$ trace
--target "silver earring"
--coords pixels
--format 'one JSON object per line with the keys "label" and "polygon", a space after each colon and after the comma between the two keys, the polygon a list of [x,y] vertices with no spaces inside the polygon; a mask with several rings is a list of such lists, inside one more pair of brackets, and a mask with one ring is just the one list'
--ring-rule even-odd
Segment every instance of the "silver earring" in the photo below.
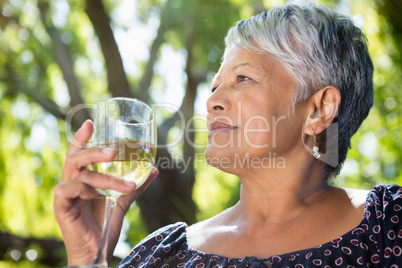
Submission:
{"label": "silver earring", "polygon": [[321,157],[321,154],[319,153],[319,149],[316,143],[316,136],[314,132],[313,134],[313,156],[317,159]]}

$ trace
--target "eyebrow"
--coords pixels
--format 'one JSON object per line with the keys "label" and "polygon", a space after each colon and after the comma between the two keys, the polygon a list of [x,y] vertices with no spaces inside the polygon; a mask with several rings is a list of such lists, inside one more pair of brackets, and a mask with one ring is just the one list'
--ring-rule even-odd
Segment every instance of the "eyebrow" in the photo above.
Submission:
{"label": "eyebrow", "polygon": [[[246,62],[245,63],[241,63],[236,65],[232,68],[232,71],[234,71],[239,68],[245,66],[251,67],[252,68],[260,72],[262,71],[257,67],[251,65],[250,63]],[[212,77],[211,82],[212,84],[216,81],[219,76],[218,77],[218,73],[217,73]]]}

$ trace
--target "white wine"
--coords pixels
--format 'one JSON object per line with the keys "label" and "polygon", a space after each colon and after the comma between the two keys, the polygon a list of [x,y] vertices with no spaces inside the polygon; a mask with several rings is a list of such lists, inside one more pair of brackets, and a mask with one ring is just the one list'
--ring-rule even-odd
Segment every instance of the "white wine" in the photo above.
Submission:
{"label": "white wine", "polygon": [[[101,145],[98,147],[104,147],[116,149],[116,155],[112,161],[108,162],[95,163],[89,166],[90,170],[106,174],[129,181],[134,181],[138,188],[143,184],[149,175],[153,167],[154,158],[156,153],[154,148],[141,142],[135,141],[113,141]],[[121,194],[111,190],[98,190],[98,191],[107,195],[118,196]]]}

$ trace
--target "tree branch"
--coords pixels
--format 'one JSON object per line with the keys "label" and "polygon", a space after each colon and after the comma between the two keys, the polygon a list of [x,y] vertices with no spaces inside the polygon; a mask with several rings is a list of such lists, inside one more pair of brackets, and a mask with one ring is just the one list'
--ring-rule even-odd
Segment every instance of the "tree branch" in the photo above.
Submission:
{"label": "tree branch", "polygon": [[[22,91],[29,97],[41,106],[48,112],[57,118],[64,120],[65,120],[66,115],[60,110],[58,105],[52,100],[46,97],[42,96],[40,96],[37,92],[33,92],[26,89]],[[74,122],[74,125],[78,126],[81,125],[81,120]]]}
{"label": "tree branch", "polygon": [[[149,190],[145,191],[137,201],[139,203],[142,215],[150,231],[160,227],[160,223],[166,224],[177,221],[184,221],[191,223],[195,221],[195,215],[196,207],[192,198],[192,191],[195,179],[194,168],[193,164],[194,154],[193,141],[194,143],[194,133],[189,133],[189,140],[185,140],[183,146],[183,161],[189,165],[184,169],[179,167],[178,159],[172,157],[166,147],[157,150],[157,159],[161,161],[160,178],[150,185]],[[193,26],[189,25],[189,30],[186,34],[186,40],[187,58],[186,62],[187,86],[186,92],[180,109],[182,112],[186,121],[190,120],[194,112],[194,104],[198,83],[200,82],[193,73],[193,57],[192,50],[196,41]],[[165,144],[167,132],[180,116],[178,111],[159,128],[158,141],[159,144]],[[162,167],[167,161],[173,165],[168,167]],[[154,216],[158,215],[158,222],[154,223]],[[154,208],[149,206],[154,204]]]}
{"label": "tree branch", "polygon": [[[149,101],[149,91],[148,91],[151,84],[152,79],[154,75],[154,66],[160,46],[163,44],[164,39],[165,27],[163,26],[162,19],[160,25],[158,29],[157,35],[152,44],[150,52],[150,56],[147,63],[146,67],[145,72],[140,83],[139,90],[139,98],[146,103],[150,102]],[[168,5],[168,3],[165,4]]]}
{"label": "tree branch", "polygon": [[[2,79],[2,81],[11,82],[13,86],[7,87],[16,89],[16,91],[24,94],[42,107],[43,109],[57,118],[65,120],[66,115],[55,102],[51,99],[38,93],[41,90],[37,89],[30,89],[27,85],[23,84],[16,74],[14,73],[10,67],[8,69],[9,73],[9,77],[6,79]],[[73,117],[73,122],[71,122],[74,127],[78,128],[82,123],[79,117]]]}
{"label": "tree branch", "polygon": [[119,50],[110,25],[110,20],[105,10],[102,0],[87,0],[85,10],[89,18],[92,23],[97,36],[104,56],[108,80],[108,89],[114,97],[132,97],[132,93],[124,70],[123,63]]}
{"label": "tree branch", "polygon": [[[196,96],[197,88],[200,81],[197,81],[196,77],[194,74],[193,62],[194,60],[193,51],[194,45],[196,41],[195,29],[194,20],[190,20],[188,28],[187,26],[186,42],[187,58],[185,71],[187,75],[187,87],[186,91],[181,108],[187,122],[191,121],[188,129],[193,129],[193,122],[191,119],[194,114],[194,104]],[[193,163],[194,155],[194,145],[193,147],[195,134],[192,130],[191,132],[188,132],[188,140],[183,143],[183,156],[184,160]],[[183,175],[184,178],[182,187],[184,187],[188,189],[192,189],[195,181],[194,165],[190,165],[185,171]],[[191,209],[195,210],[195,207],[191,208]],[[192,196],[187,197],[192,199]],[[187,194],[190,191],[186,191]]]}
{"label": "tree branch", "polygon": [[[49,9],[48,3],[43,1],[39,1],[38,6],[41,13],[41,19],[52,41],[52,48],[54,57],[59,67],[63,74],[64,79],[67,85],[67,87],[70,97],[70,106],[73,107],[84,103],[81,94],[81,88],[74,72],[74,67],[73,63],[71,59],[72,57],[66,45],[62,42],[59,31],[54,27],[46,22],[47,21],[48,7]],[[84,121],[90,117],[88,110],[84,109],[80,109],[76,114],[74,120],[80,126]],[[43,98],[38,98],[34,96],[30,96],[32,97],[47,110],[55,112],[53,106],[57,104],[53,103],[51,106],[47,105]]]}
{"label": "tree branch", "polygon": [[170,11],[171,1],[167,1],[162,10],[160,16],[160,25],[158,29],[157,34],[151,46],[150,52],[150,56],[147,63],[146,67],[145,72],[140,83],[139,91],[140,96],[139,96],[141,100],[145,102],[149,102],[149,88],[151,84],[154,73],[154,65],[157,58],[157,54],[160,48],[164,41],[164,36],[167,27],[166,23],[170,22],[170,25],[172,22],[166,19],[166,18]]}

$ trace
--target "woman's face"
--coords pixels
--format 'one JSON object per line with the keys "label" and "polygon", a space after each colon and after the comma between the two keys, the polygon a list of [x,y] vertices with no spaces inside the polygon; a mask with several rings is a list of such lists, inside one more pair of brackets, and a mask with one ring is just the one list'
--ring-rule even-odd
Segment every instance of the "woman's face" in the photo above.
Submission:
{"label": "woman's face", "polygon": [[236,175],[238,170],[258,167],[260,160],[260,165],[268,166],[267,157],[275,158],[284,157],[297,146],[301,144],[301,130],[304,119],[304,112],[298,107],[291,121],[289,118],[291,91],[294,86],[294,81],[278,60],[267,54],[262,54],[235,47],[227,53],[221,66],[212,83],[212,93],[207,102],[209,130],[208,143],[205,153],[206,161],[211,165]]}

